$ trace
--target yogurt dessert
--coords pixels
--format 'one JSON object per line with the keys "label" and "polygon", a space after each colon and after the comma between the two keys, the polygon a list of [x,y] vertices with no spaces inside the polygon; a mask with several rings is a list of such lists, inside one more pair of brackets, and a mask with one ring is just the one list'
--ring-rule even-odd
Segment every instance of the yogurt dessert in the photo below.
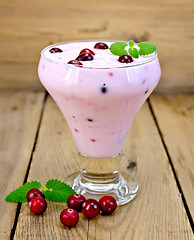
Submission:
{"label": "yogurt dessert", "polygon": [[68,176],[65,181],[78,193],[83,194],[87,197],[98,199],[100,196],[108,194],[114,197],[119,205],[125,204],[135,198],[138,190],[138,184],[128,175],[124,174],[120,174],[119,169],[121,152],[127,135],[135,116],[144,102],[159,82],[161,72],[159,62],[157,57],[156,48],[153,44],[145,42],[136,44],[132,41],[128,43],[122,42],[108,42],[86,41],[84,42],[76,42],[60,43],[46,47],[42,52],[38,70],[39,77],[42,83],[58,105],[67,121],[73,135],[80,158],[80,172]]}
{"label": "yogurt dessert", "polygon": [[[156,52],[146,56],[141,56],[137,59],[130,57],[130,61],[126,62],[118,61],[119,57],[111,53],[109,48],[113,42],[104,42],[104,48],[95,48],[99,43],[92,41],[86,42],[79,42],[61,43],[47,47],[42,52],[41,59],[39,64],[38,73],[42,83],[58,105],[66,119],[73,135],[77,148],[78,152],[83,155],[95,158],[105,158],[118,155],[122,149],[128,132],[136,114],[144,102],[159,82],[161,72]],[[82,60],[79,56],[81,51],[86,48],[90,50],[85,51],[86,59]],[[88,60],[88,54],[91,59]]]}

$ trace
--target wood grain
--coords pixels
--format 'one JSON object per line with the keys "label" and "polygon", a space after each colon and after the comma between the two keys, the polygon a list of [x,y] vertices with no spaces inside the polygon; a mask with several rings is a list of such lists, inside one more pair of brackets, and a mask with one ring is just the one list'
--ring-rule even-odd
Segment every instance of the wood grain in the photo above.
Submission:
{"label": "wood grain", "polygon": [[0,67],[2,68],[0,78],[2,82],[1,88],[36,88],[40,89],[42,87],[37,77],[36,70],[41,50],[49,44],[62,41],[66,41],[92,39],[99,39],[128,40],[133,39],[136,41],[148,40],[156,44],[158,48],[159,57],[162,69],[162,79],[155,92],[194,92],[194,83],[193,79],[194,71],[193,67],[194,59],[193,31],[194,27],[193,15],[194,7],[194,1],[188,0],[183,2],[179,0],[169,1],[165,0],[159,1],[151,0],[147,1],[141,0],[137,1],[127,0],[115,1],[117,0],[101,0],[95,1],[81,0],[77,3],[69,0],[57,0],[54,4],[52,0],[42,1],[34,0],[33,2],[24,0],[6,1],[0,0]]}
{"label": "wood grain", "polygon": [[[138,114],[127,139],[121,163],[123,171],[131,175],[137,179],[140,189],[137,198],[129,204],[118,208],[116,212],[111,216],[100,216],[89,221],[80,214],[80,220],[78,224],[75,228],[68,229],[61,226],[59,216],[62,209],[66,207],[66,204],[49,202],[47,212],[42,216],[35,216],[31,214],[26,204],[22,204],[21,212],[16,229],[15,240],[24,239],[36,240],[43,239],[75,239],[100,240],[104,239],[119,240],[117,239],[146,240],[154,239],[161,240],[192,240],[192,231],[183,206],[181,197],[179,193],[166,155],[156,127],[147,104],[147,102]],[[76,150],[68,126],[58,108],[51,98],[48,98],[38,139],[38,143],[33,158],[28,180],[38,180],[44,183],[51,178],[57,178],[63,180],[66,176],[79,169]],[[135,162],[136,164],[130,162]]]}
{"label": "wood grain", "polygon": [[[101,239],[108,239],[115,240],[119,239],[146,240],[153,239],[162,240],[193,239],[192,231],[191,229],[182,204],[181,197],[179,193],[171,170],[157,130],[147,104],[144,104],[143,108],[141,109],[136,118],[129,133],[123,152],[123,170],[124,172],[132,175],[137,180],[140,189],[136,199],[127,205],[120,207],[114,215],[108,217],[108,221],[105,217],[101,217],[89,222],[88,240]],[[130,168],[130,166],[134,166],[133,162],[137,163],[134,168]]]}
{"label": "wood grain", "polygon": [[27,168],[31,154],[39,121],[43,99],[43,93],[21,91],[17,92],[10,91],[8,92],[0,92],[0,110],[1,114],[0,123],[0,193],[1,196],[0,201],[0,210],[1,214],[0,223],[0,235],[2,240],[6,239],[10,239],[10,233],[14,223],[17,206],[17,203],[9,203],[4,200],[7,194],[23,184]]}
{"label": "wood grain", "polygon": [[[48,180],[53,178],[56,179],[64,180],[67,175],[79,170],[77,155],[71,134],[64,119],[53,100],[50,97],[47,102],[38,140],[37,146],[34,155],[29,175],[28,181],[35,180],[35,179],[39,181],[43,184]],[[53,203],[49,202],[47,210],[43,216],[35,216],[31,214],[27,205],[28,204],[22,204],[21,214],[20,214],[15,236],[15,239],[45,240],[50,239],[86,239],[87,237],[88,221],[80,214],[80,220],[76,228],[72,228],[71,230],[62,227],[59,216],[62,210],[67,207],[67,203]],[[41,229],[40,230],[37,236],[37,229]]]}
{"label": "wood grain", "polygon": [[172,96],[169,95],[165,96],[151,96],[151,103],[163,136],[173,164],[177,176],[187,203],[191,214],[194,220],[194,95],[184,95]]}

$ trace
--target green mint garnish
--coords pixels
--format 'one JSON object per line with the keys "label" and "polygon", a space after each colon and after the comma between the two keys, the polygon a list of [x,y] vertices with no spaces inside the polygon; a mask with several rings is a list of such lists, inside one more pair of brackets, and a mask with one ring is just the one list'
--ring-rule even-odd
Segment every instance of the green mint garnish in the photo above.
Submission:
{"label": "green mint garnish", "polygon": [[66,202],[69,196],[76,193],[71,187],[64,182],[60,181],[56,179],[55,180],[51,179],[53,180],[48,180],[43,191],[43,192],[45,195],[46,199],[47,199],[53,202]]}
{"label": "green mint garnish", "polygon": [[155,52],[157,48],[156,47],[154,44],[147,42],[142,42],[138,44],[139,49],[140,47],[139,52],[139,54],[142,55],[147,55]]}
{"label": "green mint garnish", "polygon": [[[155,45],[149,42],[142,42],[136,45],[135,45],[133,40],[130,40],[128,44],[124,42],[116,42],[111,45],[109,49],[114,55],[116,55],[120,56],[124,54],[128,54],[132,57],[134,58],[138,58],[140,56],[148,55],[154,53],[156,50],[157,49]],[[128,47],[128,50],[126,50],[126,47]]]}
{"label": "green mint garnish", "polygon": [[128,47],[132,47],[130,48],[134,47],[134,41],[132,39],[131,41],[129,41],[128,45],[130,46]]}
{"label": "green mint garnish", "polygon": [[131,47],[131,49],[130,47],[128,51],[130,56],[134,58],[138,58],[139,56],[139,54],[138,49],[134,48]]}
{"label": "green mint garnish", "polygon": [[41,187],[41,183],[36,181],[32,181],[32,182],[25,183],[24,185],[11,192],[5,199],[6,201],[17,202],[27,202],[26,195],[29,190],[33,188],[35,188],[40,189]]}
{"label": "green mint garnish", "polygon": [[[48,180],[43,190],[42,191],[44,194],[46,199],[55,202],[66,202],[69,196],[76,193],[71,187],[64,182],[60,181],[56,179],[55,180],[51,179],[52,180]],[[14,202],[27,202],[26,195],[27,193],[30,189],[35,188],[39,189],[42,187],[41,183],[36,181],[31,181],[33,182],[28,182],[23,185],[10,193],[10,194],[6,195],[8,196],[4,199],[7,201]]]}
{"label": "green mint garnish", "polygon": [[115,55],[122,56],[120,55],[127,54],[127,50],[125,50],[125,48],[127,45],[127,43],[123,42],[116,42],[112,44],[109,49],[111,52],[112,53]]}

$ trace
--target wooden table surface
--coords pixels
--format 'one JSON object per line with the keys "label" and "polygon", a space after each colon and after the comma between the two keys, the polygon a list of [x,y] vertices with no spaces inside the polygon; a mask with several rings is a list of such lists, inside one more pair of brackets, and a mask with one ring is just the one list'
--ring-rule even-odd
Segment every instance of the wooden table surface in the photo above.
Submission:
{"label": "wooden table surface", "polygon": [[[49,179],[56,178],[62,180],[68,175],[79,169],[77,154],[73,140],[67,124],[57,106],[52,99],[43,92],[23,91],[1,91],[0,96],[0,190],[0,239],[31,240],[64,239],[83,240],[190,240],[194,238],[193,232],[194,204],[194,95],[152,95],[143,106],[136,117],[127,138],[121,162],[122,170],[135,178],[139,185],[139,191],[137,196],[132,202],[118,208],[116,212],[109,216],[100,216],[88,221],[81,213],[79,222],[76,227],[70,229],[62,227],[59,217],[61,211],[66,207],[66,203],[54,203],[48,202],[48,209],[41,217],[31,214],[26,203],[21,204],[6,202],[4,199],[7,194],[24,183],[33,180],[37,180],[44,184]],[[132,160],[137,164],[130,168]]]}

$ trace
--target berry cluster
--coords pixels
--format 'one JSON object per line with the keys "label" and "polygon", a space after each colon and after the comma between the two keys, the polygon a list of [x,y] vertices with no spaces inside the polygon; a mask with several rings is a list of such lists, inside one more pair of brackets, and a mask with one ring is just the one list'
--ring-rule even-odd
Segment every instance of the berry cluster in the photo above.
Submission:
{"label": "berry cluster", "polygon": [[[94,199],[86,199],[83,195],[79,194],[73,194],[68,197],[67,203],[68,207],[61,212],[60,217],[61,223],[65,226],[70,227],[74,226],[78,223],[79,219],[79,215],[78,212],[83,212],[84,216],[90,219],[96,217],[100,212],[101,211],[103,215],[107,215],[112,213],[116,210],[117,206],[116,200],[111,196],[105,196],[101,197],[99,201],[97,201]],[[33,188],[32,189],[28,191],[26,197],[29,203],[29,205],[31,212],[37,215],[42,214],[46,211],[47,205],[47,203],[45,199],[45,196],[39,189]]]}
{"label": "berry cluster", "polygon": [[[81,50],[78,57],[77,56],[76,60],[71,60],[67,63],[69,64],[73,64],[77,66],[82,66],[83,64],[79,61],[92,61],[94,58],[95,53],[90,49],[86,48],[82,50]],[[100,42],[95,44],[94,48],[99,49],[108,49],[108,46],[104,43]]]}
{"label": "berry cluster", "polygon": [[[70,64],[72,64],[80,67],[84,64],[79,61],[92,61],[94,58],[95,53],[90,49],[88,48],[84,48],[86,49],[81,50],[78,56],[75,60],[71,60],[67,63]],[[126,54],[122,54],[118,59],[119,62],[124,63],[128,63],[133,62],[133,58],[130,55]],[[100,49],[104,50],[108,49],[108,45],[102,42],[99,42],[95,44],[94,49]],[[49,52],[53,53],[57,53],[64,52],[61,49],[57,48],[53,48],[49,50],[51,51]]]}
{"label": "berry cluster", "polygon": [[98,202],[94,199],[88,199],[86,200],[84,196],[80,194],[72,194],[74,195],[70,195],[67,201],[67,204],[69,208],[65,209],[61,212],[60,218],[63,225],[66,226],[71,227],[76,225],[79,219],[78,211],[79,212],[83,212],[84,216],[90,219],[95,217],[99,215],[100,211],[105,215],[111,214],[112,213],[116,210],[117,206],[116,200],[111,196],[103,196]]}
{"label": "berry cluster", "polygon": [[45,212],[47,207],[47,203],[45,199],[45,196],[39,189],[33,188],[30,190],[29,190],[26,196],[27,199],[29,203],[29,205],[31,212],[37,215],[41,214]]}

